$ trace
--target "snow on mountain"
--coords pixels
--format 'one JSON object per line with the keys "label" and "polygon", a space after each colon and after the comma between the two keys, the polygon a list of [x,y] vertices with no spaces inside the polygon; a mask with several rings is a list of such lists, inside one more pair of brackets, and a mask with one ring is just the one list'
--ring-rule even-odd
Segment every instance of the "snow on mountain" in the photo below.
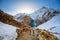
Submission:
{"label": "snow on mountain", "polygon": [[[54,9],[48,8],[47,7],[43,7],[37,10],[34,13],[31,13],[31,14],[24,14],[24,13],[20,13],[14,16],[15,19],[19,20],[17,18],[21,16],[26,16],[27,15],[27,16],[30,16],[32,19],[36,19],[38,17],[39,18],[39,17],[42,17],[45,12],[46,14],[44,16],[46,16],[48,14],[49,11],[52,12],[55,11]],[[57,19],[60,19],[59,17],[60,17],[59,15],[60,15],[60,13],[58,14],[58,16],[54,16],[51,20],[48,21],[49,21],[43,24],[42,25],[47,26],[48,23],[52,24],[52,23],[56,23],[59,24],[60,23],[60,21],[58,21],[59,23],[57,23],[56,17]],[[60,12],[60,10],[55,10]],[[53,24],[53,26],[56,24]],[[43,25],[46,24],[46,25]],[[51,25],[48,25],[51,26]],[[51,23],[51,22],[53,22]],[[47,29],[48,29],[49,27]],[[58,17],[59,16],[59,17]],[[56,21],[55,21],[56,20]],[[40,25],[41,26],[41,25]],[[44,28],[44,27],[43,27]],[[46,27],[45,28],[46,28]]]}
{"label": "snow on mountain", "polygon": [[15,15],[14,18],[19,18],[17,17],[28,15],[28,14],[23,13],[19,13]]}
{"label": "snow on mountain", "polygon": [[51,30],[49,31],[51,32],[55,32],[59,34],[55,34],[59,39],[60,40],[60,26],[55,26],[57,27]]}
{"label": "snow on mountain", "polygon": [[42,17],[43,14],[49,10],[49,8],[43,7],[39,9],[34,12],[35,13],[30,14],[30,16],[32,19],[36,19],[36,17]]}
{"label": "snow on mountain", "polygon": [[[60,14],[57,15],[50,20],[43,24],[38,26],[38,27],[36,28],[43,29],[47,30],[51,32],[55,32],[59,33],[59,34],[56,34],[56,35],[59,39],[60,40],[60,34],[59,30],[60,32]],[[50,28],[53,28],[51,27],[56,27],[54,29],[50,30]]]}
{"label": "snow on mountain", "polygon": [[16,27],[6,24],[5,24],[1,22],[0,23],[0,40],[15,40],[17,36],[16,29]]}
{"label": "snow on mountain", "polygon": [[53,9],[45,7],[43,7],[30,14],[23,13],[19,13],[14,16],[15,20],[16,19],[21,16],[26,16],[26,15],[31,17],[32,19],[36,19],[38,17],[42,17],[42,16],[45,12],[46,14],[50,11],[51,12],[55,11]]}

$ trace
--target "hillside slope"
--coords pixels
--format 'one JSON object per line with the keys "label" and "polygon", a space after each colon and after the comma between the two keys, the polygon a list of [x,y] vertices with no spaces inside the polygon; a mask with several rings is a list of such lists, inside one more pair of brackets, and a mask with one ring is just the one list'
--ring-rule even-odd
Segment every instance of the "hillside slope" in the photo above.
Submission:
{"label": "hillside slope", "polygon": [[[28,25],[24,23],[18,22],[17,21],[13,19],[13,16],[9,15],[0,10],[0,22],[10,25],[14,26],[14,27],[18,27],[16,29],[17,36],[16,39],[14,39],[14,40],[58,40],[58,38],[52,34],[51,32],[49,32],[43,29],[37,29],[37,28],[36,29],[31,27]],[[4,30],[3,29],[5,28],[3,27],[2,31],[3,30],[4,33]],[[13,39],[10,39],[10,40],[13,40]],[[1,25],[0,27],[2,27]],[[9,29],[7,29],[9,31]],[[1,37],[0,37],[1,40]],[[6,26],[5,26],[6,27]],[[0,28],[1,29],[1,28]],[[6,30],[6,29],[5,30]],[[12,31],[13,32],[13,31]],[[10,32],[11,33],[11,32]],[[0,34],[1,34],[1,33]],[[7,34],[8,35],[8,34]],[[13,34],[12,34],[13,35]],[[2,35],[1,35],[2,36]],[[3,39],[2,39],[3,40]],[[5,39],[4,39],[5,40]],[[8,39],[9,40],[9,39]]]}

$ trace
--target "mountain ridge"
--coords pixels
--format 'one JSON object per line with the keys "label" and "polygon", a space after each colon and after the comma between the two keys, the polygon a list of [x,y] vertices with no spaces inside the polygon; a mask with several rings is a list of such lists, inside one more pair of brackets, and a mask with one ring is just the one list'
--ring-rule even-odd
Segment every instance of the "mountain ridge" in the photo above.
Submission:
{"label": "mountain ridge", "polygon": [[[7,14],[1,11],[0,12],[0,22],[7,24],[12,25],[20,29],[16,29],[16,31],[18,35],[16,39],[17,40],[58,40],[58,38],[51,33],[45,30],[41,29],[37,29],[33,28],[30,26],[24,23],[19,22],[15,20],[14,20],[13,16]],[[10,19],[10,17],[11,17],[11,18]]]}
{"label": "mountain ridge", "polygon": [[[51,19],[55,16],[60,13],[60,11],[59,10],[55,10],[55,9],[47,8],[47,7],[43,7],[37,10],[33,13],[32,14],[22,14],[22,13],[21,14],[18,14],[15,16],[14,17],[17,21],[20,21],[21,19],[20,19],[21,16],[22,20],[24,20],[24,18],[26,16],[30,17],[28,19],[34,20],[36,24],[36,26],[39,26],[39,25],[44,23],[48,21]],[[21,21],[22,23],[23,21]],[[30,20],[29,20],[30,21]],[[25,22],[25,21],[24,22]]]}

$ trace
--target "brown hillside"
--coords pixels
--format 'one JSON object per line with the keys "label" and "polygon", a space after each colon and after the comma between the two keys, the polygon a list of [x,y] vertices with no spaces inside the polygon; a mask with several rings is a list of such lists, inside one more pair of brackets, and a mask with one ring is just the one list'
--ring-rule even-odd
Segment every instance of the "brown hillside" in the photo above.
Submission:
{"label": "brown hillside", "polygon": [[17,22],[17,21],[13,19],[13,16],[7,14],[0,10],[0,22],[2,22],[6,24],[12,25],[16,27],[21,28],[16,30],[16,31],[18,35],[16,39],[17,40],[58,40],[58,38],[51,33],[47,31],[42,29],[38,29],[32,28],[28,25],[24,23]]}
{"label": "brown hillside", "polygon": [[29,26],[23,23],[18,22],[12,18],[14,17],[12,16],[7,14],[0,10],[0,21],[7,24],[15,26],[21,28],[22,28],[26,27],[24,28],[28,27],[29,27]]}

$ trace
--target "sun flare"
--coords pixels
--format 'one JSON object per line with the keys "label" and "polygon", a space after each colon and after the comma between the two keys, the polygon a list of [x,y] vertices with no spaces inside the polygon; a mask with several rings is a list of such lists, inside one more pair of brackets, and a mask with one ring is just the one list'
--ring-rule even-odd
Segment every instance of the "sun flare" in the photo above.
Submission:
{"label": "sun flare", "polygon": [[20,13],[27,13],[28,14],[33,13],[33,8],[29,6],[25,6],[20,8]]}

